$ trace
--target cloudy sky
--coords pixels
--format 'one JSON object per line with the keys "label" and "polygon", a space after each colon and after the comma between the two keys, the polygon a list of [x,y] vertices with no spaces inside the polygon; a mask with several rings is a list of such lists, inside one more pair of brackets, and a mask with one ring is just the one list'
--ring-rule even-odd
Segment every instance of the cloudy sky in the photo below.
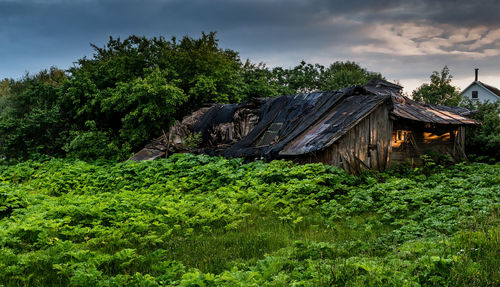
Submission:
{"label": "cloudy sky", "polygon": [[124,38],[130,35],[181,37],[185,35],[199,37],[202,32],[216,31],[222,47],[239,51],[243,60],[248,58],[254,62],[263,62],[270,66],[293,67],[301,60],[326,65],[334,61],[355,61],[372,71],[380,72],[391,81],[399,81],[408,92],[428,80],[431,72],[448,65],[454,77],[453,84],[464,89],[473,79],[473,69],[478,67],[480,80],[500,88],[500,1],[488,0],[424,0],[420,1],[372,0],[186,0],[0,0],[0,78],[19,78],[27,71],[33,73],[53,65],[66,69],[79,58],[92,55],[91,42],[101,47],[111,36]]}

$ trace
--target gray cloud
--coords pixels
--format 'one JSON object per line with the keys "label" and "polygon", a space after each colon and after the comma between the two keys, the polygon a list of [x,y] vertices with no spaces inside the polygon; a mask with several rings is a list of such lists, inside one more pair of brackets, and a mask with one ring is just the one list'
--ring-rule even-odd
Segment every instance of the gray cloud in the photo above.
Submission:
{"label": "gray cloud", "polygon": [[429,74],[447,64],[457,78],[465,78],[475,66],[480,67],[482,74],[488,73],[497,75],[494,67],[500,65],[500,19],[497,15],[500,10],[500,3],[496,1],[410,1],[388,0],[378,1],[358,0],[340,1],[316,0],[253,0],[171,1],[149,0],[140,1],[126,0],[83,0],[75,1],[53,0],[0,0],[0,77],[20,77],[25,70],[33,72],[55,65],[65,68],[79,58],[92,53],[89,43],[103,45],[111,35],[125,37],[132,34],[150,36],[180,37],[184,35],[198,37],[201,31],[217,31],[222,46],[240,51],[242,58],[249,58],[254,61],[263,61],[271,65],[293,66],[302,59],[325,64],[338,60],[354,60],[374,71],[380,71],[389,78],[411,82],[426,81]]}

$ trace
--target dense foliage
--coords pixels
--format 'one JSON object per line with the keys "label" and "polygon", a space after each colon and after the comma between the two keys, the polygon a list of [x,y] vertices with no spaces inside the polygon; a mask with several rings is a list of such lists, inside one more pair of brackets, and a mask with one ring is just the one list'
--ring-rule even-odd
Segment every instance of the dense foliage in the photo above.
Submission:
{"label": "dense foliage", "polygon": [[444,67],[440,72],[436,71],[433,72],[430,77],[430,82],[428,85],[427,83],[423,84],[415,90],[413,91],[412,96],[416,101],[423,102],[430,104],[451,106],[455,106],[459,105],[462,99],[460,95],[459,89],[451,84],[452,76],[448,67],[444,65]]}
{"label": "dense foliage", "polygon": [[242,63],[236,51],[220,48],[214,33],[204,34],[198,40],[186,36],[180,40],[131,36],[124,40],[111,38],[103,48],[93,45],[94,53],[92,57],[79,59],[74,66],[67,71],[52,68],[19,80],[5,79],[0,83],[0,156],[11,158],[29,158],[36,154],[65,155],[82,159],[124,159],[169,128],[174,121],[207,103],[234,103],[253,97],[269,97],[306,91],[343,88],[355,84],[364,84],[370,77],[381,77],[381,74],[372,73],[352,62],[335,62],[328,68],[303,62],[294,68],[286,69],[278,67],[271,69],[262,64]]}
{"label": "dense foliage", "polygon": [[298,66],[288,69],[278,67],[271,69],[266,68],[264,64],[255,65],[247,62],[244,67],[244,72],[245,82],[249,84],[248,91],[249,95],[255,97],[270,97],[278,95],[284,95],[315,91],[334,90],[345,88],[352,85],[364,85],[369,80],[373,78],[383,78],[381,74],[369,71],[361,67],[356,63],[348,61],[344,62],[334,62],[328,67],[318,64],[312,64],[302,61]]}
{"label": "dense foliage", "polygon": [[491,162],[496,162],[500,161],[500,102],[490,103],[489,102],[483,103],[473,103],[469,102],[465,106],[478,112],[471,116],[482,124],[481,126],[467,129],[466,134],[467,135],[466,140],[467,151],[472,154],[473,159],[475,160]]}
{"label": "dense foliage", "polygon": [[23,158],[36,153],[59,155],[61,154],[59,147],[63,144],[65,136],[64,132],[67,128],[67,122],[62,120],[60,107],[58,103],[58,95],[61,84],[66,78],[64,71],[54,68],[45,70],[33,76],[27,76],[20,81],[4,80],[0,83],[0,155]]}
{"label": "dense foliage", "polygon": [[97,163],[93,164],[75,160],[29,161],[12,166],[0,165],[0,285],[11,286],[493,286],[500,284],[500,232],[498,213],[500,206],[500,165],[461,164],[445,169],[431,165],[415,171],[404,167],[386,173],[365,174],[360,177],[349,176],[339,169],[321,164],[299,165],[284,161],[244,163],[240,160],[176,154],[169,158],[150,162]]}

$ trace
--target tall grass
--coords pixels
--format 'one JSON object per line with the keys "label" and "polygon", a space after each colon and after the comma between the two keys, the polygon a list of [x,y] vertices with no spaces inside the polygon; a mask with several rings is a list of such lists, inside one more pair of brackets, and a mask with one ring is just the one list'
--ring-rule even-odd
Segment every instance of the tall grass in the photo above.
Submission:
{"label": "tall grass", "polygon": [[479,221],[472,219],[456,236],[453,248],[458,258],[452,266],[450,271],[452,280],[454,286],[500,286],[500,220],[499,216],[500,212],[496,210],[485,220]]}

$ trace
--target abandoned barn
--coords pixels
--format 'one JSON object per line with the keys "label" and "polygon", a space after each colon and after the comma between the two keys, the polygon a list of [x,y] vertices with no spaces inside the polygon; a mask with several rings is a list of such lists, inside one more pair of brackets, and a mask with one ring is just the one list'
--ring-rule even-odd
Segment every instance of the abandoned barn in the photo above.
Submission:
{"label": "abandoned barn", "polygon": [[320,162],[341,167],[351,173],[358,173],[363,169],[383,170],[394,164],[408,161],[414,163],[419,163],[421,154],[433,150],[441,154],[448,154],[453,161],[460,161],[466,159],[464,148],[465,126],[479,124],[466,116],[472,112],[467,109],[455,107],[437,106],[419,103],[401,95],[402,86],[374,78],[364,86],[352,86],[341,90],[289,95],[272,98],[256,98],[242,103],[221,105],[215,104],[203,108],[186,117],[172,127],[168,133],[155,140],[130,159],[143,160],[158,158],[176,152],[203,153],[228,157],[242,157],[248,159],[288,159],[303,163]]}

